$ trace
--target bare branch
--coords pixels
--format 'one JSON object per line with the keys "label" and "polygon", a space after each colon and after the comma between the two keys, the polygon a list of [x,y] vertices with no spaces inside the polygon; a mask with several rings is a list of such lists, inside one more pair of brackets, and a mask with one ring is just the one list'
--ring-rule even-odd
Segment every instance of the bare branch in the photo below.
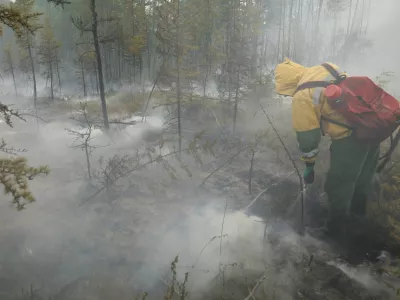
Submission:
{"label": "bare branch", "polygon": [[271,119],[266,112],[260,101],[260,107],[268,121],[268,122],[274,131],[292,164],[295,170],[298,177],[300,186],[301,194],[301,229],[303,232],[304,228],[304,196],[306,187],[305,186],[303,178],[296,163],[285,144],[276,128],[273,123]]}
{"label": "bare branch", "polygon": [[224,163],[222,164],[216,169],[212,172],[205,178],[201,184],[202,185],[204,185],[209,178],[225,166],[227,165],[232,161],[244,151],[250,147],[250,145],[247,145],[231,157]]}
{"label": "bare branch", "polygon": [[254,295],[261,284],[266,278],[265,274],[264,276],[261,277],[250,293],[244,300],[249,300],[254,297]]}
{"label": "bare branch", "polygon": [[0,117],[4,118],[5,121],[8,126],[13,127],[12,124],[11,118],[14,117],[15,117],[26,122],[26,120],[16,111],[15,111],[8,106],[3,104],[0,101]]}

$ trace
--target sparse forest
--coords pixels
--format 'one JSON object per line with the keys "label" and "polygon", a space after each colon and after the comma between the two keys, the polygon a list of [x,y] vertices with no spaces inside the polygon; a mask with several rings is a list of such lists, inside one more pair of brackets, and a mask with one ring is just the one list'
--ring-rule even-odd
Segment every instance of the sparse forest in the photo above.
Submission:
{"label": "sparse forest", "polygon": [[[376,182],[377,191],[368,207],[369,240],[351,241],[352,258],[338,259],[338,247],[302,233],[309,218],[324,219],[326,202],[323,192],[324,177],[329,165],[329,139],[323,140],[316,168],[318,178],[309,190],[304,190],[296,138],[291,126],[290,101],[274,92],[274,67],[287,58],[309,67],[327,61],[349,69],[353,59],[368,53],[375,43],[370,35],[374,4],[371,0],[33,0],[17,0],[0,5],[1,38],[0,69],[0,180],[6,195],[1,197],[0,219],[4,219],[0,235],[0,299],[57,299],[61,300],[122,299],[398,299],[400,263],[400,148],[389,157],[383,156]],[[373,80],[388,91],[397,82],[395,70],[378,70]],[[394,141],[386,141],[381,147],[383,155]]]}

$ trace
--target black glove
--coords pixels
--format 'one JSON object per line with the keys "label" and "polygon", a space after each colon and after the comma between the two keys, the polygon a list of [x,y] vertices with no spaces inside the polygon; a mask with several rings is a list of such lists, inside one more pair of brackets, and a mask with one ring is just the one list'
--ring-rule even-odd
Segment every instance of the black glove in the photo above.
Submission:
{"label": "black glove", "polygon": [[304,172],[303,175],[304,183],[307,184],[311,184],[313,183],[315,178],[314,167],[315,163],[306,163],[306,167]]}

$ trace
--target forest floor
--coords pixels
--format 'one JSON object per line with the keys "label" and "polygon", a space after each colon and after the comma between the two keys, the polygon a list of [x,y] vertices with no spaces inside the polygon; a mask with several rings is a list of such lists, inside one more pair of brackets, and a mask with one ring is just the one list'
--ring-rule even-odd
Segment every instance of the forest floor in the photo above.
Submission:
{"label": "forest floor", "polygon": [[[0,213],[0,299],[44,299],[48,295],[57,300],[132,299],[137,294],[149,292],[147,299],[162,299],[170,282],[172,261],[178,255],[177,280],[183,283],[185,272],[189,273],[187,287],[190,299],[246,299],[257,282],[261,283],[250,299],[394,299],[398,283],[393,275],[380,272],[379,264],[363,263],[356,266],[340,260],[331,246],[308,235],[300,236],[285,221],[286,212],[299,198],[298,178],[274,134],[270,132],[267,137],[268,143],[256,151],[252,172],[252,186],[249,192],[249,173],[252,154],[247,151],[240,152],[241,146],[248,144],[254,134],[267,128],[267,122],[262,115],[255,115],[257,104],[247,103],[242,109],[237,133],[225,133],[219,121],[218,107],[208,121],[200,125],[192,119],[204,118],[200,114],[184,121],[185,139],[190,141],[201,129],[205,129],[204,139],[217,141],[214,155],[202,154],[202,163],[185,153],[182,158],[190,171],[183,169],[174,159],[168,160],[174,171],[161,164],[153,164],[131,174],[118,183],[118,187],[91,197],[99,187],[87,184],[84,152],[70,147],[73,140],[64,129],[80,124],[75,120],[70,121],[70,113],[77,105],[50,104],[41,110],[39,116],[48,123],[40,122],[39,132],[31,123],[16,122],[14,129],[1,128],[5,139],[16,148],[28,148],[27,156],[31,164],[48,164],[52,171],[47,178],[40,178],[32,182],[32,188],[38,199],[23,212],[16,212],[3,201]],[[145,132],[158,124],[149,127],[137,126],[137,130],[127,127],[114,126],[112,138],[101,136],[95,140],[98,145],[108,145],[96,149],[93,155],[93,170],[100,167],[98,160],[101,156],[106,159],[116,154],[123,156],[143,148]],[[290,128],[290,111],[285,104],[264,100],[262,102],[273,117],[277,128],[292,154],[296,158],[296,143]],[[138,110],[134,100],[110,101],[111,117],[127,118],[122,112]],[[324,143],[317,171],[321,174],[326,167],[328,143]],[[314,194],[319,202],[322,178],[316,182]],[[172,151],[174,143],[168,141],[162,151]],[[93,105],[92,114],[98,113],[98,106]],[[170,130],[164,137],[174,137]],[[293,214],[299,216],[299,210],[295,209]]]}

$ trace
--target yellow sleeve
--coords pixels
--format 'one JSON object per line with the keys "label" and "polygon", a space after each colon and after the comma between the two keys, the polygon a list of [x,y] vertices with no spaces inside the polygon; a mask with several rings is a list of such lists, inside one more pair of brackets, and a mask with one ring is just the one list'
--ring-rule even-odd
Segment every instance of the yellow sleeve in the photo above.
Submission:
{"label": "yellow sleeve", "polygon": [[293,126],[296,134],[299,147],[302,152],[302,160],[309,162],[314,162],[319,151],[318,148],[321,138],[320,123],[319,118],[316,113],[314,104],[313,104],[310,90],[305,90],[297,93],[293,99],[292,106],[292,112]]}

